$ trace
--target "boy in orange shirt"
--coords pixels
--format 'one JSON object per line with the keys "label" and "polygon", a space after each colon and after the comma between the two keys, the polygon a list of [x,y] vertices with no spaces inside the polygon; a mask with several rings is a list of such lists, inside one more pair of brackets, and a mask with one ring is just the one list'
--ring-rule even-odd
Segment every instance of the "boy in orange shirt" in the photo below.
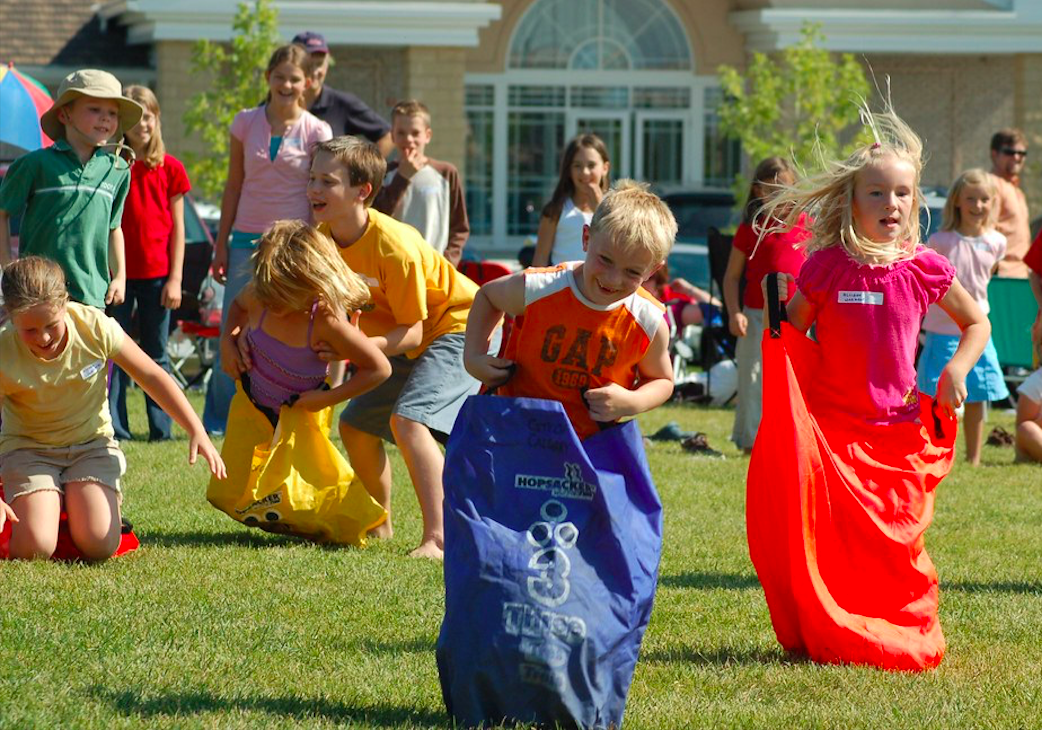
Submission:
{"label": "boy in orange shirt", "polygon": [[[464,366],[473,376],[502,395],[546,398],[561,401],[580,439],[594,434],[605,424],[655,408],[672,396],[673,374],[668,352],[668,331],[663,306],[640,285],[664,263],[675,238],[678,226],[667,206],[644,186],[622,179],[603,198],[582,238],[587,259],[547,268],[534,268],[484,284],[477,294],[468,319],[464,352]],[[486,355],[492,333],[504,313],[517,317],[503,358]]]}

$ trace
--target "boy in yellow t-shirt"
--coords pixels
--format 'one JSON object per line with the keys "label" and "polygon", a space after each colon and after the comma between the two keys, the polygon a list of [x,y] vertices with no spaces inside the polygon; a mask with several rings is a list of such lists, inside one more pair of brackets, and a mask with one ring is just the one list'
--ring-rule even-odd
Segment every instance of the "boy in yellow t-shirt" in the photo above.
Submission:
{"label": "boy in yellow t-shirt", "polygon": [[[446,440],[464,400],[479,390],[479,383],[464,370],[462,357],[467,318],[478,287],[424,241],[415,229],[369,207],[386,173],[386,163],[375,146],[362,138],[346,136],[318,144],[314,149],[308,195],[316,223],[336,243],[344,261],[370,285],[371,306],[361,317],[360,327],[392,361],[392,376],[379,387],[352,400],[341,414],[339,429],[352,466],[369,492],[390,513],[391,472],[381,439],[397,443],[405,460],[420,504],[424,523],[421,542],[411,555],[440,559],[443,553],[442,486],[443,455],[437,442]],[[387,538],[393,533],[390,517],[374,534]]]}

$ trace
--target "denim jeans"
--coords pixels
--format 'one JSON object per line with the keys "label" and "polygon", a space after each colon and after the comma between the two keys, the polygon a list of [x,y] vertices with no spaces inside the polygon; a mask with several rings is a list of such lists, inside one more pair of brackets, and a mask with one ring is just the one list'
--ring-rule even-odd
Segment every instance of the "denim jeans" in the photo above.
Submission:
{"label": "denim jeans", "polygon": [[[220,349],[213,365],[213,372],[209,381],[204,405],[203,424],[207,432],[211,434],[223,433],[226,429],[226,425],[230,403],[235,391],[235,381],[224,373],[221,367]],[[253,248],[229,248],[228,273],[224,291],[224,297],[222,307],[222,331],[223,333],[231,305],[237,295],[251,279],[250,258],[253,252]]]}
{"label": "denim jeans", "polygon": [[[139,322],[139,337],[141,349],[167,372],[171,371],[167,349],[171,311],[161,305],[161,295],[167,277],[147,279],[128,279],[126,285],[126,297],[123,303],[112,307],[111,314],[126,331],[130,330],[135,304]],[[126,404],[126,393],[130,378],[120,367],[113,366],[109,394],[109,405],[116,439],[127,440],[131,439]],[[171,438],[171,419],[146,393],[145,398],[150,440]]]}

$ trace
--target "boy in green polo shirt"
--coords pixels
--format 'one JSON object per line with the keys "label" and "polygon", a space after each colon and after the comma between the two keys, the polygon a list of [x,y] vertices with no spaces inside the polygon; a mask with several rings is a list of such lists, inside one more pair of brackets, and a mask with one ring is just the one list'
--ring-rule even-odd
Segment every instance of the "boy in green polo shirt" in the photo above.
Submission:
{"label": "boy in green polo shirt", "polygon": [[104,150],[110,139],[121,139],[125,131],[136,126],[143,114],[139,104],[123,96],[120,81],[105,71],[87,69],[72,73],[62,81],[55,105],[41,116],[41,128],[55,143],[50,147],[30,152],[12,163],[0,188],[0,268],[12,259],[9,217],[23,212],[19,245],[19,255],[38,255],[57,261],[65,272],[71,299],[98,308],[123,302],[125,289],[124,246],[121,221],[124,202],[130,183],[130,167],[122,158]]}

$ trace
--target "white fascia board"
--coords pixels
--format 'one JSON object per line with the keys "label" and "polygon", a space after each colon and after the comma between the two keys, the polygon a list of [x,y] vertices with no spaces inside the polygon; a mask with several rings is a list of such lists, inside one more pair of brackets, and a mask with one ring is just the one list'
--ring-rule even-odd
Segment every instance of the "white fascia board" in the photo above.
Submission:
{"label": "white fascia board", "polygon": [[746,36],[748,51],[774,52],[799,42],[801,26],[806,22],[820,23],[825,37],[823,47],[829,50],[860,53],[945,54],[1005,54],[1042,52],[1042,18],[1034,14],[1009,11],[829,10],[807,8],[731,12],[729,17],[734,26]]}
{"label": "white fascia board", "polygon": [[[500,4],[488,2],[425,2],[413,0],[390,0],[330,2],[319,0],[288,1],[278,2],[280,32],[287,40],[302,30],[314,29],[322,32],[330,45],[435,46],[476,47],[478,43],[478,31],[501,17]],[[225,41],[232,36],[232,23],[237,7],[233,0],[117,0],[99,8],[100,16],[128,25],[128,39],[133,43],[146,43],[165,40],[192,41],[202,39]]]}

